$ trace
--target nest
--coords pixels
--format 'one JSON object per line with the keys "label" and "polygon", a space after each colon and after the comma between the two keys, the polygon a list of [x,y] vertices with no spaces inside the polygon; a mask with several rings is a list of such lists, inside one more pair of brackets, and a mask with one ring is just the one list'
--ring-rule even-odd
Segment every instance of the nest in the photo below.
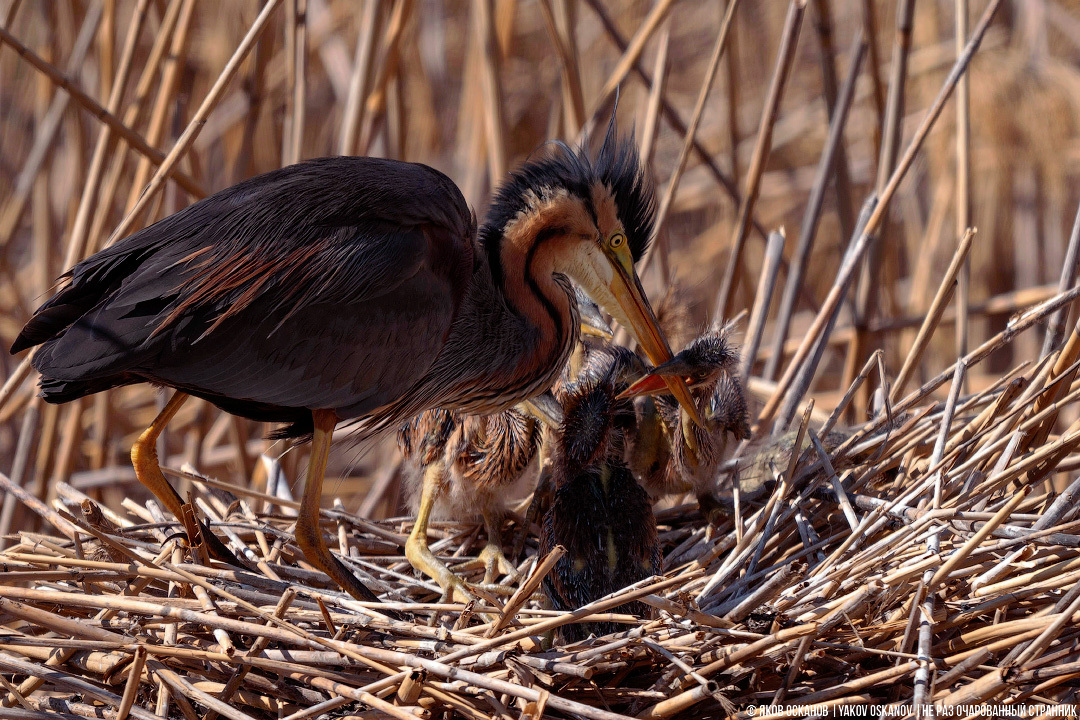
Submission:
{"label": "nest", "polygon": [[[871,705],[898,717],[915,711],[913,700],[939,707],[1002,703],[1046,710],[1073,700],[1080,664],[1080,541],[1076,482],[1057,495],[1044,480],[1062,450],[1075,444],[1077,432],[1040,440],[1038,430],[1055,407],[1015,391],[1023,383],[1008,377],[981,393],[918,406],[936,384],[930,382],[899,405],[906,415],[885,417],[827,450],[804,415],[802,454],[758,450],[767,474],[757,500],[736,494],[732,515],[708,529],[693,503],[657,512],[666,572],[570,613],[545,610],[536,589],[556,557],[538,558],[529,540],[517,580],[480,590],[481,603],[441,603],[437,586],[416,578],[402,556],[409,520],[369,522],[343,512],[326,511],[324,528],[353,568],[387,601],[377,605],[354,602],[304,565],[290,534],[294,504],[245,490],[238,500],[222,494],[223,483],[174,470],[198,485],[197,510],[252,568],[243,570],[209,562],[151,502],[111,511],[63,484],[53,508],[3,481],[57,530],[55,535],[24,533],[2,555],[0,664],[9,707],[87,717],[339,717],[798,717],[846,705]],[[432,549],[471,581],[480,581],[478,527],[443,523]],[[624,631],[570,645],[552,644],[553,631],[570,622],[616,620]],[[620,613],[621,604],[639,599],[653,609],[650,619]]]}
{"label": "nest", "polygon": [[[232,3],[149,3],[148,37],[118,54],[119,38],[144,24],[121,3],[5,3],[4,132],[0,133],[0,326],[5,348],[62,267],[131,231],[170,177],[193,197],[302,157],[384,151],[449,169],[476,208],[508,167],[551,137],[569,139],[608,116],[616,87],[624,110],[639,108],[646,157],[654,153],[665,214],[648,282],[674,274],[696,291],[674,301],[692,327],[712,308],[755,304],[747,332],[749,388],[787,426],[816,380],[819,401],[845,395],[829,419],[806,413],[789,447],[743,448],[727,512],[710,528],[693,502],[657,512],[665,573],[570,613],[545,610],[538,590],[555,557],[538,557],[530,531],[517,577],[479,590],[480,603],[441,603],[437,586],[416,577],[402,554],[410,519],[367,521],[338,509],[324,513],[324,529],[348,564],[386,602],[360,604],[306,566],[291,536],[295,503],[173,469],[197,487],[188,524],[202,518],[247,563],[248,570],[212,563],[156,505],[118,499],[129,470],[109,461],[159,411],[152,390],[128,388],[63,411],[39,410],[27,360],[7,373],[0,391],[0,454],[15,457],[0,486],[45,522],[12,523],[10,503],[0,515],[0,534],[23,528],[0,554],[0,717],[185,718],[770,718],[814,716],[1058,716],[1075,707],[1080,665],[1080,506],[1076,501],[1080,420],[1073,423],[1080,328],[1054,353],[1040,353],[1023,331],[1048,321],[1048,349],[1060,345],[1080,297],[1056,239],[1072,227],[1076,132],[1072,46],[1040,59],[1038,35],[1002,12],[988,33],[997,0],[971,25],[969,48],[1000,55],[945,105],[967,60],[941,80],[958,55],[946,16],[920,2],[912,35],[887,3],[838,3],[817,2],[765,3],[741,3],[728,50],[707,61],[722,22],[713,4],[605,3],[527,3],[465,4],[436,22],[418,20],[420,3],[327,2],[264,3],[244,19]],[[248,464],[249,427],[189,405],[179,417],[206,473],[226,475],[226,454]],[[768,229],[796,222],[808,242],[801,281],[770,316],[780,260],[760,251]],[[432,550],[472,583],[482,579],[478,526],[436,522]],[[976,246],[969,281],[959,272],[973,244],[965,235],[935,293],[953,199],[967,197],[988,241]],[[869,425],[837,442],[830,432],[876,364],[884,401]],[[85,122],[59,122],[67,102],[95,122],[123,117],[124,142],[87,143]],[[904,113],[917,111],[919,128],[893,167],[876,168],[880,138],[904,137]],[[880,187],[879,206],[833,275],[857,202]],[[552,639],[564,624],[617,621],[623,632],[566,645]],[[73,478],[85,472],[110,501],[101,505],[61,482],[51,503],[43,502],[49,478]],[[973,134],[958,150],[949,126],[920,151],[937,118],[949,124],[954,104]],[[862,72],[855,42],[846,63],[830,48],[865,25],[870,44]],[[1048,2],[1049,37],[1048,45],[1070,42],[1068,11]],[[94,74],[135,97],[128,104],[79,89]],[[171,127],[185,129],[154,171],[146,158]],[[721,114],[708,93],[721,57],[729,68]],[[733,148],[730,178],[712,152],[683,162],[693,146]],[[822,103],[840,106],[854,109],[827,138]],[[867,248],[887,215],[897,222],[876,258]],[[952,365],[952,349],[1003,329]],[[837,207],[816,230],[834,175]],[[637,599],[652,609],[650,618],[627,614],[622,606]],[[947,369],[905,397],[909,379]],[[912,94],[921,85],[943,92],[940,103]],[[848,67],[839,92],[818,85]],[[888,47],[900,72],[883,85]],[[849,163],[828,161],[846,136]],[[855,289],[852,274],[867,255],[869,271]],[[29,64],[55,85],[50,97]],[[909,102],[884,104],[886,88]],[[1003,367],[1042,356],[1003,376]],[[294,14],[273,20],[273,5]]]}

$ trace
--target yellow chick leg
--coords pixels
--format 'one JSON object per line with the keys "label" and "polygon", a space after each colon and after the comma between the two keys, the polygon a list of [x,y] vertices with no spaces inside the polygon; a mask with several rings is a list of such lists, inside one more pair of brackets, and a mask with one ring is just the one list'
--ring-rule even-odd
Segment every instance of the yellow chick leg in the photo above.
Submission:
{"label": "yellow chick leg", "polygon": [[445,470],[442,462],[437,462],[425,468],[418,514],[405,547],[406,557],[412,566],[431,578],[442,588],[444,598],[448,599],[452,598],[462,602],[468,602],[476,599],[465,581],[450,571],[448,567],[431,552],[427,538],[428,523],[440,490],[443,474]]}
{"label": "yellow chick leg", "polygon": [[516,582],[518,574],[516,569],[504,555],[501,545],[501,522],[497,514],[485,506],[482,513],[488,538],[485,546],[479,555],[479,559],[483,561],[485,569],[484,584],[488,585],[494,582],[495,578],[500,575],[508,575],[511,583]]}

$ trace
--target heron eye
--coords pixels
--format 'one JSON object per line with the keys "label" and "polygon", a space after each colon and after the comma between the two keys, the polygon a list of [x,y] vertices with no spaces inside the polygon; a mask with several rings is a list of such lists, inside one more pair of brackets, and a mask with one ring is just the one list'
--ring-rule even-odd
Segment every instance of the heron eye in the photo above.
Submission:
{"label": "heron eye", "polygon": [[626,236],[621,233],[615,233],[611,238],[609,242],[611,248],[616,249],[622,247],[626,240]]}

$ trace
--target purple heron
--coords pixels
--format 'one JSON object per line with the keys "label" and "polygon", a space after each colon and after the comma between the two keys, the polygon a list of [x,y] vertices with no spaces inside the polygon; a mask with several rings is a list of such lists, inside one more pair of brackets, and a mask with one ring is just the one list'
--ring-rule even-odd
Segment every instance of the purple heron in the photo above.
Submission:
{"label": "purple heron", "polygon": [[[59,403],[141,381],[176,389],[164,409],[131,449],[137,478],[179,517],[183,502],[161,473],[154,441],[188,396],[203,398],[227,412],[250,419],[285,424],[278,437],[311,437],[311,456],[295,535],[308,561],[358,599],[376,598],[328,549],[318,522],[322,484],[332,433],[338,422],[354,421],[361,440],[434,407],[476,414],[498,413],[545,391],[560,373],[579,333],[579,318],[571,279],[629,330],[655,365],[670,360],[671,354],[634,269],[653,231],[654,199],[632,142],[617,140],[613,121],[597,156],[559,144],[517,169],[499,190],[480,229],[459,190],[447,176],[425,165],[376,158],[334,157],[307,161],[254,177],[203,199],[71,267],[59,292],[37,310],[14,342],[12,352],[40,345],[33,358],[45,401]],[[685,385],[674,379],[670,387],[692,414],[697,412]],[[232,554],[207,531],[208,548],[221,560]]]}

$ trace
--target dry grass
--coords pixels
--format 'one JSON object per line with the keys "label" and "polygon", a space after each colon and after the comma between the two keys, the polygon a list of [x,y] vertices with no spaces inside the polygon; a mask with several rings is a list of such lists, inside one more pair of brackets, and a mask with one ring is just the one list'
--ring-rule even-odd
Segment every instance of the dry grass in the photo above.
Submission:
{"label": "dry grass", "polygon": [[[288,538],[292,502],[286,495],[306,452],[268,444],[262,428],[193,401],[172,422],[163,449],[174,477],[259,570],[237,573],[190,556],[174,544],[175,525],[146,500],[126,459],[132,439],[156,413],[161,399],[148,387],[127,388],[59,407],[39,403],[25,359],[0,354],[0,484],[5,485],[0,603],[0,677],[8,692],[0,718],[50,711],[73,715],[301,717],[304,710],[362,717],[716,717],[764,704],[945,704],[1074,702],[1080,665],[1080,521],[1076,499],[1080,440],[1076,271],[1080,136],[1080,11],[1060,0],[1013,7],[983,0],[930,3],[827,0],[737,4],[725,35],[727,4],[556,0],[437,3],[325,0],[214,3],[185,0],[95,0],[67,3],[0,1],[0,342],[7,345],[65,267],[123,235],[242,178],[303,158],[337,153],[374,154],[430,163],[453,176],[478,212],[505,171],[552,137],[573,141],[606,120],[617,88],[622,128],[634,124],[658,185],[664,219],[642,277],[654,299],[676,284],[693,325],[754,308],[747,333],[759,437],[800,423],[821,437],[835,423],[862,429],[850,445],[779,466],[763,500],[739,499],[735,518],[707,533],[691,505],[660,512],[666,575],[569,616],[539,610],[525,581],[473,608],[434,604],[434,587],[415,578],[404,561],[399,462],[391,445],[337,454],[327,488],[342,501],[325,526],[405,619],[345,599],[302,565]],[[633,593],[657,609],[651,621],[624,616],[627,632],[575,647],[539,648],[542,631],[613,609]],[[445,524],[436,552],[466,562],[481,549],[475,524]],[[218,478],[244,502],[220,496],[202,476]],[[522,575],[544,571],[529,543]]]}

